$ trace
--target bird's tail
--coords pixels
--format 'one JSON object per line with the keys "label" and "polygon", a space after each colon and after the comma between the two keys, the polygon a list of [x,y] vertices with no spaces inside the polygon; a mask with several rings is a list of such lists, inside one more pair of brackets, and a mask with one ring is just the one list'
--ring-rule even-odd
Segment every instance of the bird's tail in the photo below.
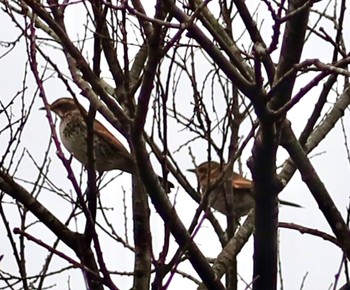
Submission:
{"label": "bird's tail", "polygon": [[292,202],[281,200],[279,200],[279,202],[281,205],[285,205],[295,207],[302,208],[302,206],[298,204]]}

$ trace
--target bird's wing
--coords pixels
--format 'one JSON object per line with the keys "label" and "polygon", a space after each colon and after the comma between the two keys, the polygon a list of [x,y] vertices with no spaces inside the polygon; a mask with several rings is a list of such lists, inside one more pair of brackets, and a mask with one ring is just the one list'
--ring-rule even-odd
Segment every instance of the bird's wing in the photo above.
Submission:
{"label": "bird's wing", "polygon": [[233,176],[232,185],[234,189],[248,189],[252,188],[252,181],[248,179],[243,177],[240,175],[236,173],[233,173]]}
{"label": "bird's wing", "polygon": [[130,154],[123,144],[102,124],[99,121],[95,120],[94,125],[94,133],[102,138],[103,138],[108,141],[111,146],[118,152],[128,158],[131,158]]}

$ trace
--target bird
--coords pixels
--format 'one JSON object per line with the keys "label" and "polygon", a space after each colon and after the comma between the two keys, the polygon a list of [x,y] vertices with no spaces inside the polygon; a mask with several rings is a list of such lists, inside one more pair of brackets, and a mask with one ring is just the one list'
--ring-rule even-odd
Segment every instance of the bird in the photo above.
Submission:
{"label": "bird", "polygon": [[[60,118],[59,131],[61,141],[65,148],[82,164],[86,167],[88,162],[87,151],[87,111],[75,99],[63,97],[58,99],[51,104],[48,105],[48,109],[54,113]],[[136,173],[136,165],[133,157],[120,141],[102,124],[94,118],[93,123],[93,139],[95,163],[95,170],[101,173],[113,170],[120,170],[132,174]],[[165,189],[168,193],[174,186],[171,182],[167,181]],[[158,178],[162,181],[162,177]]]}
{"label": "bird", "polygon": [[[253,193],[253,182],[250,180],[235,172],[233,172],[231,184],[233,189],[233,200],[232,209],[235,217],[239,218],[248,214],[251,209],[255,206],[255,201]],[[209,187],[213,185],[222,172],[223,168],[217,161],[209,161],[201,164],[194,169],[189,169],[188,171],[195,173],[197,176],[201,190],[201,194],[205,193]],[[223,181],[220,183],[208,193],[208,205],[223,214],[228,215],[228,208],[226,200],[225,187],[225,182],[226,178],[224,177]],[[282,200],[278,200],[280,204],[292,206],[296,207],[300,207],[300,205],[290,202]]]}

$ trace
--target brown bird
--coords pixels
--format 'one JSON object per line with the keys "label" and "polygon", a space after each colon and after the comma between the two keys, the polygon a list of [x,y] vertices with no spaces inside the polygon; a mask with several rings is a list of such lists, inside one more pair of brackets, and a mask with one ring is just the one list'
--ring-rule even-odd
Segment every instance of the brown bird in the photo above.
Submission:
{"label": "brown bird", "polygon": [[[233,190],[233,211],[236,217],[238,218],[248,214],[250,209],[254,207],[255,203],[254,197],[252,191],[253,184],[251,180],[244,178],[240,174],[233,172],[232,184]],[[206,192],[209,186],[215,183],[215,182],[222,172],[223,168],[220,164],[214,161],[204,162],[194,169],[188,171],[196,173],[201,189],[202,193]],[[226,215],[228,214],[228,210],[225,192],[225,176],[222,182],[208,194],[208,204],[216,210]],[[290,202],[279,200],[280,204],[298,207],[301,206]]]}
{"label": "brown bird", "polygon": [[[60,117],[61,121],[59,127],[59,131],[62,143],[69,152],[80,162],[85,166],[88,164],[87,149],[87,127],[86,122],[87,112],[82,106],[73,99],[69,98],[61,98],[49,105],[49,109]],[[117,169],[132,174],[136,171],[136,165],[132,156],[119,140],[98,121],[94,120],[93,125],[94,139],[95,169],[100,173]],[[169,192],[174,185],[172,183],[168,182],[166,191]],[[159,176],[160,181],[163,180]]]}

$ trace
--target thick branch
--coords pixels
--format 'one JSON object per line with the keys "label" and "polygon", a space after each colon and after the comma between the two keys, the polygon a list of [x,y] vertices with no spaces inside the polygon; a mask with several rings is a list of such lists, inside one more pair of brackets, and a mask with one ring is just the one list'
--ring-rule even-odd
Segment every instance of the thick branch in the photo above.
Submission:
{"label": "thick branch", "polygon": [[305,182],[316,201],[320,209],[324,215],[338,240],[348,259],[350,258],[350,232],[348,227],[337,208],[324,185],[317,174],[310,161],[291,129],[289,124],[286,123],[283,132],[283,145],[288,152],[295,165],[300,172],[303,180]]}
{"label": "thick branch", "polygon": [[58,237],[69,247],[76,250],[80,241],[82,240],[82,235],[72,232],[38,201],[25,189],[20,185],[13,180],[10,176],[2,171],[0,171],[0,189],[22,204],[34,215],[43,223]]}
{"label": "thick branch", "polygon": [[209,265],[207,260],[197,246],[179,218],[154,173],[149,170],[151,166],[148,153],[145,148],[145,144],[141,135],[132,134],[132,139],[135,150],[135,155],[140,175],[154,205],[157,211],[169,228],[176,241],[182,249],[182,250],[186,252],[191,263],[198,274],[209,289],[215,289],[219,290],[224,288],[219,279]]}
{"label": "thick branch", "polygon": [[[301,55],[303,50],[305,34],[309,17],[310,6],[306,6],[287,21],[281,49],[280,58],[278,64],[275,81],[277,81],[284,76],[285,73],[292,69],[295,64],[299,63]],[[284,83],[276,94],[273,99],[273,108],[279,108],[285,104],[290,99],[296,78],[296,73]],[[296,0],[292,1],[289,1],[288,13],[292,13],[309,1],[305,0]]]}

